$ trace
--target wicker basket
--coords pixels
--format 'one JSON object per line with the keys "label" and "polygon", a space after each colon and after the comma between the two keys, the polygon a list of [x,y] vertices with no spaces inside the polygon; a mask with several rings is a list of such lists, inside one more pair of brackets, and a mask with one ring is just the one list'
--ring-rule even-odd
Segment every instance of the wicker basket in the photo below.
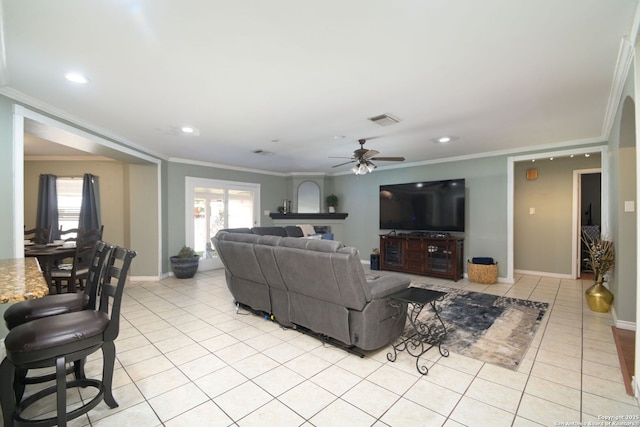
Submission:
{"label": "wicker basket", "polygon": [[467,265],[468,271],[468,277],[471,282],[479,283],[484,284],[493,284],[497,282],[497,278],[498,268],[497,262],[494,264],[485,265],[483,264],[475,264],[469,261],[468,261]]}

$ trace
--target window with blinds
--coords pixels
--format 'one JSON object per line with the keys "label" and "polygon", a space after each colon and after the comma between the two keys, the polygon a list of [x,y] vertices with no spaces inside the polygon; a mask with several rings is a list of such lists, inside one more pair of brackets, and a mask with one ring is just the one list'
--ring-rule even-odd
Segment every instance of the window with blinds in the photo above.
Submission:
{"label": "window with blinds", "polygon": [[80,210],[82,199],[82,193],[83,179],[79,177],[77,178],[64,178],[58,177],[56,180],[58,208],[58,218],[60,227],[64,230],[70,229],[78,227]]}

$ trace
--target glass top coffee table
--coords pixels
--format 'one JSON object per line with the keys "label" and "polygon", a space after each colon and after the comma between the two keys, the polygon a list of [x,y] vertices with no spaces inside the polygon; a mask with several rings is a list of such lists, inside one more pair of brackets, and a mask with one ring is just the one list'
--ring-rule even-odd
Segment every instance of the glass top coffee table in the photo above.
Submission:
{"label": "glass top coffee table", "polygon": [[[448,357],[449,351],[442,346],[442,341],[446,336],[446,327],[439,314],[441,310],[437,308],[436,302],[443,300],[446,293],[417,287],[409,287],[389,296],[393,304],[407,304],[407,317],[411,326],[408,331],[404,332],[397,343],[393,345],[393,352],[387,353],[387,359],[393,363],[396,359],[398,353],[406,350],[408,354],[416,358],[416,369],[423,375],[428,374],[428,368],[420,363],[420,357],[436,345],[440,353],[443,357]],[[418,320],[423,308],[429,304],[435,315],[428,324]]]}

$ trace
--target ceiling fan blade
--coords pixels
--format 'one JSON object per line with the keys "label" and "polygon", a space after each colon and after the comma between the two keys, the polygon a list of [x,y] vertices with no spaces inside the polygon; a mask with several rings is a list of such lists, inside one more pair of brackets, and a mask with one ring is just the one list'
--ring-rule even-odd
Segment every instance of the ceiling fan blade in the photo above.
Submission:
{"label": "ceiling fan blade", "polygon": [[376,155],[380,153],[379,152],[375,150],[369,150],[365,152],[363,156],[365,158],[371,158]]}
{"label": "ceiling fan blade", "polygon": [[346,165],[352,163],[356,162],[354,161],[356,160],[353,160],[346,162],[332,166],[332,168],[334,168]]}
{"label": "ceiling fan blade", "polygon": [[403,157],[372,157],[368,159],[370,160],[389,161],[403,161],[406,159]]}

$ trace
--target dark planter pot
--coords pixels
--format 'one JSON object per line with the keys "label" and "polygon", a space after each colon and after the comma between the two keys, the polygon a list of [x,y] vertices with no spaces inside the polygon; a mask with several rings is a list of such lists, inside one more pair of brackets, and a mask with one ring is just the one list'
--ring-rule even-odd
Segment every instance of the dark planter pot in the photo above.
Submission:
{"label": "dark planter pot", "polygon": [[188,258],[181,258],[177,256],[171,256],[170,258],[172,271],[175,277],[180,279],[191,278],[194,276],[198,269],[199,261],[199,256]]}

